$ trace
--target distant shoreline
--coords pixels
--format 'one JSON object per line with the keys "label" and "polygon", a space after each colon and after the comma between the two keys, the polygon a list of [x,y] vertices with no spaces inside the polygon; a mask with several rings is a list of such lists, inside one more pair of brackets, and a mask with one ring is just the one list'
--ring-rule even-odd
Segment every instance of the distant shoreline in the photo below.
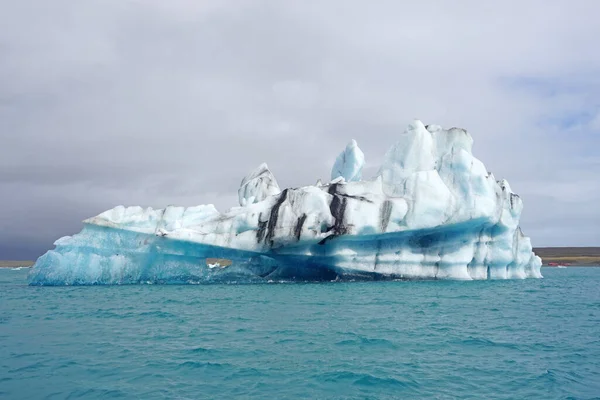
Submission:
{"label": "distant shoreline", "polygon": [[[544,267],[551,263],[563,265],[567,264],[574,266],[600,266],[600,247],[540,247],[532,249],[536,254],[542,258]],[[0,260],[0,268],[8,268],[31,267],[36,261],[26,260],[20,261],[18,260]]]}
{"label": "distant shoreline", "polygon": [[575,266],[600,266],[600,247],[541,247],[532,249],[537,255],[541,257],[543,261],[543,265],[547,265],[550,263],[555,263],[563,265],[567,264]]}
{"label": "distant shoreline", "polygon": [[34,263],[34,261],[27,260],[25,261],[5,260],[0,260],[0,268],[12,268],[27,267],[31,267]]}

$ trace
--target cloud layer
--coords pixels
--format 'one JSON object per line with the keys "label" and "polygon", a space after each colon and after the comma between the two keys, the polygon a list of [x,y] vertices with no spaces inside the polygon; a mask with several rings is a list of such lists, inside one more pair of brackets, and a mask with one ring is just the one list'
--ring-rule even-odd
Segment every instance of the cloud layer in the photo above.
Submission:
{"label": "cloud layer", "polygon": [[57,237],[79,231],[81,220],[119,204],[157,206],[214,203],[222,210],[235,205],[238,183],[249,170],[266,160],[282,186],[308,185],[328,176],[334,158],[353,137],[365,153],[370,173],[375,173],[385,151],[411,119],[468,129],[475,138],[475,153],[498,178],[505,177],[525,201],[522,227],[536,245],[600,245],[600,185],[600,54],[597,50],[599,2],[591,1],[429,1],[403,5],[399,2],[327,1],[323,2],[147,0],[143,1],[104,0],[0,1],[0,220],[0,258],[32,258],[49,248]]}

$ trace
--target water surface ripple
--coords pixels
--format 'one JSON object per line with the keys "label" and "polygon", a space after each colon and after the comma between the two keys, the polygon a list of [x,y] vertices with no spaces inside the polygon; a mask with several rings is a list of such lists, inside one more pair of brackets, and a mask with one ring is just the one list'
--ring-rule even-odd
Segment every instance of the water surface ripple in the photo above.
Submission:
{"label": "water surface ripple", "polygon": [[390,399],[395,398],[482,399],[583,399],[600,398],[600,268],[543,269],[543,280],[457,282],[453,281],[182,286],[44,287],[26,287],[26,271],[0,270],[0,399],[57,399],[154,398],[200,399],[209,398]]}

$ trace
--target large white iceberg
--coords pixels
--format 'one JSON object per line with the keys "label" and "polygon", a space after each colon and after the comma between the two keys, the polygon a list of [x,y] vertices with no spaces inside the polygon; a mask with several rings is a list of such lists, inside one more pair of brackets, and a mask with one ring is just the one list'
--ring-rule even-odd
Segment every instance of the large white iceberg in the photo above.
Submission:
{"label": "large white iceberg", "polygon": [[281,190],[266,164],[261,165],[244,179],[238,192],[240,205],[220,214],[212,204],[190,207],[169,206],[164,209],[119,206],[85,221],[83,230],[74,236],[62,238],[55,242],[56,247],[39,258],[30,274],[30,283],[37,285],[157,283],[260,282],[288,280],[399,279],[491,279],[540,278],[541,259],[532,252],[531,240],[524,236],[518,225],[523,204],[505,180],[498,181],[471,152],[473,139],[464,129],[447,129],[414,121],[386,154],[383,164],[373,180],[360,180],[365,157],[353,140],[336,160],[329,183]]}

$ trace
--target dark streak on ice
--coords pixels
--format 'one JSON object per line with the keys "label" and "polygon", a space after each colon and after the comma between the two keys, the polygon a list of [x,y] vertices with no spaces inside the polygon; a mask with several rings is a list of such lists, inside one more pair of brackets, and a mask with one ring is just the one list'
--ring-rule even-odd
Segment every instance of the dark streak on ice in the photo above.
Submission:
{"label": "dark streak on ice", "polygon": [[258,222],[257,239],[257,243],[260,243],[264,238],[267,225],[268,221],[261,221],[262,215],[262,213],[259,214]]}
{"label": "dark streak on ice", "polygon": [[382,206],[380,210],[381,232],[385,232],[389,223],[390,218],[392,209],[392,204],[389,200],[385,200],[382,205]]}
{"label": "dark streak on ice", "polygon": [[307,215],[304,213],[298,220],[294,230],[295,236],[297,240],[300,240],[300,238],[302,230],[303,225],[307,218]]}
{"label": "dark streak on ice", "polygon": [[515,205],[515,198],[519,198],[519,196],[513,193],[511,193],[510,198],[510,205],[511,209],[513,209]]}
{"label": "dark streak on ice", "polygon": [[288,189],[285,189],[281,194],[271,209],[271,210],[267,226],[267,231],[265,239],[266,242],[269,242],[270,246],[273,246],[273,239],[278,218],[279,210],[283,202],[287,199]]}
{"label": "dark streak on ice", "polygon": [[336,184],[331,184],[328,189],[328,193],[333,196],[334,195],[336,195],[341,197],[348,198],[369,203],[373,203],[373,201],[363,196],[354,195],[350,195],[345,193],[340,192],[338,189],[340,185],[339,183],[334,183]]}
{"label": "dark streak on ice", "polygon": [[337,188],[338,184],[330,185],[328,192],[333,196],[330,205],[330,211],[335,220],[334,225],[328,230],[333,231],[333,235],[337,236],[347,234],[347,228],[344,224],[344,217],[345,211],[347,204],[347,198],[340,196],[337,192]]}
{"label": "dark streak on ice", "polygon": [[339,184],[336,183],[329,186],[328,191],[329,194],[332,195],[332,196],[337,194],[337,189],[339,185]]}

